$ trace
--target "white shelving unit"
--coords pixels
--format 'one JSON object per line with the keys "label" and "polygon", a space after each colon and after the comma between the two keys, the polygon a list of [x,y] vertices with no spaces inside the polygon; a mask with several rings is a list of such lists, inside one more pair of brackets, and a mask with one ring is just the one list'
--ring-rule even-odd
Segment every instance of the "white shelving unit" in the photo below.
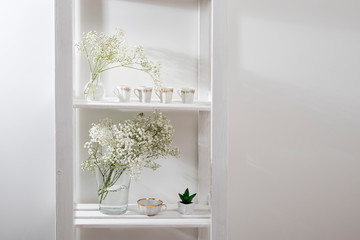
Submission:
{"label": "white shelving unit", "polygon": [[[224,65],[224,41],[226,0],[190,0],[186,1],[168,0],[138,0],[134,1],[118,0],[56,0],[56,149],[57,193],[57,230],[56,235],[58,240],[84,240],[79,232],[88,229],[125,229],[129,228],[150,229],[163,228],[172,229],[194,229],[188,239],[209,240],[226,240],[226,197],[227,133],[226,76]],[[90,177],[79,171],[79,164],[84,157],[84,153],[81,149],[90,124],[98,119],[110,116],[120,120],[129,118],[130,114],[143,111],[148,112],[160,109],[175,125],[175,142],[183,147],[184,153],[179,161],[170,160],[165,164],[163,172],[159,171],[158,175],[166,180],[160,181],[146,175],[143,184],[141,181],[130,190],[130,195],[146,197],[157,197],[140,195],[147,193],[161,194],[168,206],[167,210],[153,217],[141,215],[138,211],[134,199],[130,199],[128,213],[118,216],[108,216],[99,212],[94,196],[90,191],[94,182],[89,181]],[[163,68],[169,84],[177,88],[191,85],[196,88],[196,98],[194,104],[183,104],[176,97],[172,104],[162,104],[154,100],[146,104],[137,102],[121,103],[110,95],[103,101],[86,101],[81,94],[88,70],[74,51],[73,46],[82,31],[99,30],[107,31],[115,25],[122,23],[138,38],[143,39],[153,54],[165,63]],[[178,213],[174,190],[181,182],[193,186],[198,194],[195,212],[191,215],[182,215]],[[160,35],[158,39],[163,39],[163,44],[159,46],[157,38],[146,41],[148,34],[144,28],[136,24],[130,25],[123,21],[119,16],[141,12],[150,20],[158,24],[154,29]],[[119,76],[132,80],[138,84],[144,85],[147,81],[131,73],[113,72],[105,76],[109,89],[114,88]],[[156,181],[155,188],[145,185],[146,181]],[[172,33],[174,38],[167,37],[172,27],[180,33]],[[148,240],[156,239],[146,234]],[[164,238],[178,238],[169,235]],[[131,19],[132,15],[126,15]]]}

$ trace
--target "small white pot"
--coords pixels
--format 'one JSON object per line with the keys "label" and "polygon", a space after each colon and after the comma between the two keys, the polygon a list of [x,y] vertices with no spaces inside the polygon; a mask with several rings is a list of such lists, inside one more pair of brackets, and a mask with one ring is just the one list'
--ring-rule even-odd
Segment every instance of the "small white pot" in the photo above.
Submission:
{"label": "small white pot", "polygon": [[188,204],[184,204],[180,202],[178,202],[178,210],[181,214],[185,215],[189,215],[190,214],[194,211],[194,208],[195,204],[193,203]]}

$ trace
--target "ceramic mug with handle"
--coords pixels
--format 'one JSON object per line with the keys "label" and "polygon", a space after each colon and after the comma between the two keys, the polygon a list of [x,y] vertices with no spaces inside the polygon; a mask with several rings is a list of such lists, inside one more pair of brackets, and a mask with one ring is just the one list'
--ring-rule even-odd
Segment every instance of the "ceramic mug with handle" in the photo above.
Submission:
{"label": "ceramic mug with handle", "polygon": [[182,103],[187,104],[192,104],[194,99],[195,89],[191,88],[180,88],[182,89],[178,90],[178,93],[182,100]]}
{"label": "ceramic mug with handle", "polygon": [[139,101],[143,103],[147,103],[151,102],[152,87],[141,86],[134,89],[134,94],[138,97]]}
{"label": "ceramic mug with handle", "polygon": [[145,215],[149,216],[153,216],[157,214],[161,211],[162,207],[165,207],[165,211],[167,209],[167,205],[163,203],[163,201],[159,199],[153,198],[142,198],[137,201],[140,212]]}
{"label": "ceramic mug with handle", "polygon": [[130,100],[131,91],[131,87],[127,86],[117,86],[113,91],[116,96],[118,97],[120,102],[129,102]]}
{"label": "ceramic mug with handle", "polygon": [[161,103],[168,104],[172,102],[172,98],[174,89],[170,87],[162,87],[160,90],[155,92],[156,94],[159,98]]}

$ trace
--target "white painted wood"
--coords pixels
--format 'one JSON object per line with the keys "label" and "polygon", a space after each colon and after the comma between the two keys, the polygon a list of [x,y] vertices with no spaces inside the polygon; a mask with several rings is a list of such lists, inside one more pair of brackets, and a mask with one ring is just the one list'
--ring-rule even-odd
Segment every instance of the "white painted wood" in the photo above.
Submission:
{"label": "white painted wood", "polygon": [[73,4],[72,0],[56,0],[55,3],[55,125],[56,135],[55,133],[56,149],[56,240],[70,240],[74,239],[73,220],[73,159],[72,105],[72,75],[73,63],[72,59],[73,43],[72,39],[73,29]]}
{"label": "white painted wood", "polygon": [[190,215],[184,215],[180,214],[177,210],[178,208],[177,204],[167,204],[167,208],[166,211],[161,211],[158,215],[150,217],[144,215],[139,212],[137,204],[128,204],[128,210],[125,214],[121,215],[106,215],[99,212],[99,208],[98,204],[75,204],[74,212],[75,211],[74,217],[79,218],[147,218],[145,219],[152,218],[210,218],[210,209],[208,205],[200,204],[196,204],[195,207],[194,213]]}
{"label": "white painted wood", "polygon": [[92,210],[88,211],[75,211],[74,214],[75,219],[79,219],[83,218],[90,219],[110,219],[108,218],[115,219],[113,218],[118,219],[122,218],[127,219],[154,219],[158,218],[179,219],[187,219],[202,218],[206,218],[210,219],[210,212],[209,208],[203,211],[199,210],[195,211],[192,215],[182,215],[178,213],[177,209],[171,210],[167,210],[166,212],[162,212],[155,216],[151,216],[151,217],[143,215],[142,215],[136,210],[132,210],[127,212],[126,214],[117,216],[107,215],[102,214],[101,212]]}
{"label": "white painted wood", "polygon": [[228,105],[227,82],[228,79],[227,74],[226,51],[227,53],[226,44],[227,24],[226,20],[227,0],[212,0],[212,26],[213,30],[212,35],[212,53],[213,57],[212,62],[212,149],[212,186],[211,193],[212,191],[211,206],[212,210],[211,239],[214,240],[227,240],[227,224],[226,220],[227,204],[227,173],[228,151]]}
{"label": "white painted wood", "polygon": [[[97,204],[83,204],[79,203],[81,204],[74,204],[74,210],[77,211],[98,211],[99,207],[99,205]],[[210,209],[208,205],[206,204],[195,204],[195,210],[200,211],[209,211]],[[128,211],[132,211],[136,212],[137,210],[137,204],[128,204]],[[177,210],[177,204],[167,204],[167,210],[170,211]],[[184,216],[189,216],[187,215],[181,215]]]}
{"label": "white painted wood", "polygon": [[177,204],[169,204],[167,210],[161,212],[155,216],[147,216],[140,213],[136,204],[129,204],[129,210],[123,215],[104,215],[98,211],[98,204],[76,204],[74,216],[75,218],[74,223],[75,227],[92,227],[101,228],[110,227],[121,228],[144,227],[210,227],[210,218],[211,216],[209,206],[205,205],[196,205],[194,213],[191,215],[182,215],[177,210]]}
{"label": "white painted wood", "polygon": [[[198,60],[198,100],[211,100],[211,5],[211,0],[198,0],[199,12],[198,55],[199,59]],[[199,112],[198,117],[198,194],[198,202],[203,203],[210,204],[211,173],[211,112]],[[210,240],[210,228],[198,228],[198,240]]]}
{"label": "white painted wood", "polygon": [[196,101],[192,104],[184,104],[179,101],[175,101],[170,104],[163,104],[159,102],[144,103],[136,102],[123,103],[116,101],[116,99],[109,98],[103,101],[89,101],[82,99],[74,99],[73,108],[81,108],[104,109],[118,109],[131,111],[154,110],[156,109],[168,111],[211,111],[211,106],[210,101],[204,102]]}
{"label": "white painted wood", "polygon": [[198,117],[198,192],[197,199],[198,203],[203,204],[209,204],[211,176],[211,116],[211,112],[199,112]]}
{"label": "white painted wood", "polygon": [[202,101],[211,101],[211,0],[198,0],[199,8],[199,13],[198,46],[198,58],[199,56],[198,63],[198,99]]}
{"label": "white painted wood", "polygon": [[170,228],[168,227],[175,228],[200,228],[209,227],[210,223],[210,219],[159,219],[155,218],[150,220],[146,219],[76,219],[74,220],[76,228],[137,228],[141,227],[142,228],[165,227]]}

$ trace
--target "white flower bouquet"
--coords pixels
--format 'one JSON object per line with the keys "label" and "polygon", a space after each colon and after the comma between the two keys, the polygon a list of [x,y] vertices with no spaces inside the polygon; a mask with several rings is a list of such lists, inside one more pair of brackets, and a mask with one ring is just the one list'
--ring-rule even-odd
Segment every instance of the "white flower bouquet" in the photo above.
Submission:
{"label": "white flower bouquet", "polygon": [[85,143],[85,147],[88,151],[89,156],[88,159],[82,162],[82,168],[93,172],[97,169],[100,173],[102,178],[102,186],[99,186],[98,192],[100,204],[106,198],[108,191],[120,177],[123,173],[127,172],[133,177],[139,177],[143,168],[150,168],[155,170],[160,166],[155,160],[169,156],[179,156],[179,149],[176,147],[172,147],[174,129],[169,120],[159,112],[156,111],[152,116],[147,117],[142,113],[138,114],[134,119],[125,121],[115,124],[109,119],[105,119],[96,124],[93,124],[89,132],[90,137],[90,141]]}
{"label": "white flower bouquet", "polygon": [[120,29],[117,29],[112,35],[107,35],[103,33],[98,33],[95,31],[91,31],[87,33],[83,33],[83,40],[75,44],[75,45],[79,51],[83,53],[87,60],[91,74],[91,79],[84,89],[84,93],[87,98],[91,92],[91,96],[95,101],[95,91],[99,83],[99,74],[107,70],[119,67],[123,67],[143,71],[150,75],[154,82],[154,88],[159,89],[162,85],[160,78],[160,65],[149,61],[144,52],[144,48],[142,46],[138,46],[131,48],[126,40],[124,31]]}

